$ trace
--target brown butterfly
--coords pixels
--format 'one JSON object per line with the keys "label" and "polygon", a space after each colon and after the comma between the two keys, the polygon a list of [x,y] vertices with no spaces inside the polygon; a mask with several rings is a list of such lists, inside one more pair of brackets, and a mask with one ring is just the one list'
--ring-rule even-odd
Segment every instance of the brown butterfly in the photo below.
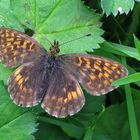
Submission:
{"label": "brown butterfly", "polygon": [[22,33],[12,29],[4,28],[0,28],[0,51],[2,62],[6,67],[14,67],[19,66],[11,76],[8,82],[8,89],[13,102],[19,106],[27,107],[31,107],[41,103],[42,108],[51,115],[57,117],[62,118],[76,113],[81,110],[85,102],[84,94],[81,89],[80,84],[86,89],[89,94],[97,96],[105,94],[115,89],[116,87],[111,86],[112,82],[123,77],[127,75],[127,69],[117,62],[106,58],[91,55],[87,54],[70,54],[58,55],[59,51],[59,45],[58,41],[54,41],[53,45],[50,47],[50,51],[48,52],[36,41],[32,38]]}

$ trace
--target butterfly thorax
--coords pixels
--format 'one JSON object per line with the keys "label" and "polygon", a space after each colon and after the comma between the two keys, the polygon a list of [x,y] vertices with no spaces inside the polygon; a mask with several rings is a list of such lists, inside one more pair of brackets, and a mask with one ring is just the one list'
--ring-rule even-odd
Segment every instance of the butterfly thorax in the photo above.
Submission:
{"label": "butterfly thorax", "polygon": [[48,54],[43,54],[40,59],[40,62],[39,63],[41,64],[42,68],[48,71],[49,69],[49,71],[53,69],[58,63],[56,61],[57,55],[59,52],[60,51],[59,46],[59,42],[55,40],[54,41],[54,42],[51,46],[49,50]]}
{"label": "butterfly thorax", "polygon": [[54,39],[54,43],[53,43],[50,48],[50,52],[49,52],[52,57],[53,55],[53,57],[57,55],[60,51],[59,46],[59,42],[55,40]]}

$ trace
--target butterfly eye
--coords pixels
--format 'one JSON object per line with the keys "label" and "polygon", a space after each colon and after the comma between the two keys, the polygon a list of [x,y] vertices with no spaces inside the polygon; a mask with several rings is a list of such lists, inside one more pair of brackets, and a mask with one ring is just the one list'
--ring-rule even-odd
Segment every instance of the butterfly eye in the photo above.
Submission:
{"label": "butterfly eye", "polygon": [[60,52],[60,50],[57,46],[56,51],[56,52]]}

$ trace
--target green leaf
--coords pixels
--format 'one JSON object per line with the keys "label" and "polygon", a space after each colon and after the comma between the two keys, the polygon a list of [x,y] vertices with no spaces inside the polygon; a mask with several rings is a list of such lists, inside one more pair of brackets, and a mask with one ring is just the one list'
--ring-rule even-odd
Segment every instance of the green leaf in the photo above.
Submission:
{"label": "green leaf", "polygon": [[[14,0],[13,1],[7,0],[11,2],[8,3],[8,8],[4,9],[4,13],[9,13],[7,12],[11,11],[7,17],[3,13],[0,18],[4,20],[5,26],[9,26],[9,24],[5,22],[5,18],[9,18],[9,17],[11,13],[11,17],[14,17],[16,22],[17,20],[21,27],[21,28],[10,25],[10,27],[13,27],[17,29],[23,30],[23,28],[29,28],[29,27],[35,31],[34,37],[42,44],[44,45],[44,47],[48,49],[50,45],[47,39],[53,42],[55,38],[56,39],[62,43],[72,39],[74,39],[87,34],[91,33],[92,35],[93,36],[83,38],[61,46],[61,53],[70,53],[74,52],[75,53],[80,52],[84,53],[86,51],[92,51],[93,48],[99,48],[98,42],[99,43],[103,42],[103,40],[101,36],[104,32],[100,29],[101,23],[99,22],[100,16],[93,11],[84,6],[81,0],[73,0],[69,1],[65,0],[40,0],[36,1],[32,0],[22,0],[18,1]],[[3,10],[3,6],[1,2],[0,9],[2,12]],[[14,24],[14,20],[12,23],[10,20],[6,22],[9,22]]]}
{"label": "green leaf", "polygon": [[1,0],[0,3],[0,26],[7,26],[12,28],[16,28],[20,30],[23,30],[23,27],[22,26],[19,22],[14,15],[12,11],[11,5],[11,1],[9,0]]}
{"label": "green leaf", "polygon": [[137,50],[139,54],[140,57],[140,42],[136,36],[134,35],[133,34],[134,40],[134,42]]}
{"label": "green leaf", "polygon": [[73,123],[78,123],[83,125],[81,126],[88,127],[94,119],[96,119],[95,114],[96,116],[96,113],[101,111],[102,109],[102,105],[104,105],[105,96],[92,96],[89,94],[85,92],[83,93],[85,93],[86,101],[84,106],[81,111],[77,114],[69,118],[69,121]]}
{"label": "green leaf", "polygon": [[133,99],[130,85],[125,85],[125,89],[126,99],[128,114],[128,118],[130,127],[131,135],[132,140],[139,140],[139,135],[137,123],[135,111],[134,107],[134,103]]}
{"label": "green leaf", "polygon": [[136,49],[128,46],[117,44],[118,43],[113,43],[105,41],[105,42],[101,44],[101,48],[105,50],[109,50],[107,51],[109,52],[123,56],[129,56],[138,60],[139,61],[140,61],[140,57]]}
{"label": "green leaf", "polygon": [[94,131],[90,128],[88,128],[85,134],[84,139],[85,140],[92,140],[93,132]]}
{"label": "green leaf", "polygon": [[70,140],[70,139],[60,128],[55,126],[56,125],[46,124],[45,122],[45,124],[42,122],[41,121],[38,127],[38,130],[35,134],[35,138],[38,140],[55,140],[57,137],[57,140]]}
{"label": "green leaf", "polygon": [[130,10],[132,10],[134,6],[134,0],[126,0],[128,1],[122,0],[101,0],[101,5],[104,12],[108,15],[109,15],[112,13],[115,17],[119,12],[120,14],[124,13],[128,14]]}
{"label": "green leaf", "polygon": [[[133,100],[131,88],[129,84],[127,84],[126,86],[125,84],[125,89],[126,101],[128,113],[128,117],[130,128],[131,136],[132,140],[139,140],[138,126],[137,125],[136,116],[134,106],[134,102]],[[126,62],[126,58],[122,58],[122,63],[126,66],[127,66]]]}
{"label": "green leaf", "polygon": [[115,83],[114,81],[112,85],[114,86],[118,86],[127,84],[135,82],[140,81],[140,73],[137,72],[137,73],[132,74],[128,76],[115,81]]}
{"label": "green leaf", "polygon": [[[130,132],[130,128],[129,125],[127,112],[126,103],[122,103],[124,104],[117,105],[113,105],[107,108],[106,110],[99,119],[95,125],[93,129],[93,140],[95,139],[98,140],[125,140],[123,139],[131,140]],[[140,104],[140,100],[137,100],[133,103],[135,103],[135,111],[137,119],[137,125],[140,126],[140,112],[139,108]],[[140,128],[139,130],[139,135],[140,133]]]}
{"label": "green leaf", "polygon": [[1,111],[0,120],[0,139],[3,140],[33,140],[34,138],[32,134],[33,133],[36,131],[36,125],[38,125],[34,122],[36,122],[35,115],[31,112],[26,109],[21,108],[12,103],[12,102],[9,95],[2,82],[0,82],[0,113]]}
{"label": "green leaf", "polygon": [[7,79],[8,79],[13,70],[14,69],[9,69],[5,67],[4,66],[1,62],[0,65],[0,81],[3,80],[5,84],[7,83]]}
{"label": "green leaf", "polygon": [[79,126],[73,125],[75,124],[64,122],[63,120],[53,119],[55,118],[40,117],[39,120],[44,122],[47,123],[48,123],[61,127],[65,132],[66,133],[71,137],[74,137],[78,139],[81,138],[81,137],[83,134],[85,130],[86,129]]}

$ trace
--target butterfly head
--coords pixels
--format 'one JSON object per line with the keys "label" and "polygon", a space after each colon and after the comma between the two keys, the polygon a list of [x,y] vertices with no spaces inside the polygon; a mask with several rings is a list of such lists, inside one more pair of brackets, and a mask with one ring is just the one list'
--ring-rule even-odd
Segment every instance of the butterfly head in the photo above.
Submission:
{"label": "butterfly head", "polygon": [[53,41],[55,42],[51,45],[50,50],[50,55],[52,56],[56,56],[60,51],[59,46],[59,42],[55,40]]}
{"label": "butterfly head", "polygon": [[91,36],[91,34],[86,34],[86,35],[76,38],[73,39],[63,43],[59,44],[59,42],[55,40],[54,41],[53,45],[48,39],[47,39],[50,43],[51,44],[50,51],[50,55],[52,56],[56,56],[60,51],[59,47],[66,44],[74,41],[82,38]]}

